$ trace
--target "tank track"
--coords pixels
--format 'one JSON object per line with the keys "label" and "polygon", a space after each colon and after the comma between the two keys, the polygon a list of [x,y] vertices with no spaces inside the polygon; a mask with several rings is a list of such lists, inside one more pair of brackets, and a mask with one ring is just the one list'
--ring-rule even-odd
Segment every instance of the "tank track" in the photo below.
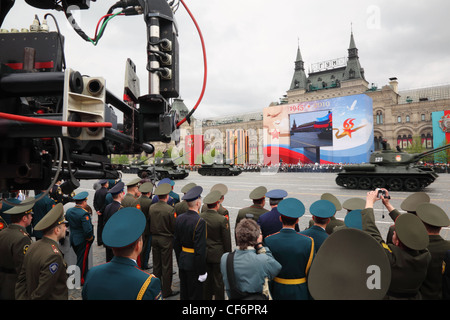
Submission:
{"label": "tank track", "polygon": [[434,182],[435,178],[429,175],[397,175],[393,174],[389,175],[353,174],[338,174],[336,181],[337,185],[349,189],[372,190],[378,188],[385,188],[391,191],[409,191],[413,192],[422,190],[433,182]]}

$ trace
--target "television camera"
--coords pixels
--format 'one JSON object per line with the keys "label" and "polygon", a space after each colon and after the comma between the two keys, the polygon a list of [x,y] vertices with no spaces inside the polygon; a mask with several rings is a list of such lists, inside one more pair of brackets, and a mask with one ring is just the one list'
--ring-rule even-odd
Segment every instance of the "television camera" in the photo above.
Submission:
{"label": "television camera", "polygon": [[[174,19],[173,1],[159,0],[125,0],[116,2],[104,17],[112,17],[118,8],[120,15],[143,15],[147,30],[147,68],[149,75],[149,94],[139,95],[139,80],[136,75],[136,67],[131,60],[127,60],[124,100],[120,99],[107,89],[104,78],[84,75],[79,71],[65,67],[64,48],[64,36],[59,32],[48,31],[39,21],[31,26],[29,31],[16,33],[12,32],[0,33],[0,191],[5,199],[9,193],[18,190],[49,190],[57,180],[65,180],[61,190],[67,194],[78,188],[80,179],[120,179],[120,166],[111,163],[110,154],[154,153],[153,141],[167,142],[179,140],[177,125],[181,122],[176,112],[171,109],[170,99],[179,97],[179,55],[177,26]],[[74,20],[71,11],[74,7],[84,11],[90,8],[90,0],[25,0],[29,5],[42,9],[63,10],[77,34],[87,41],[97,41],[86,35]],[[2,1],[0,9],[0,26],[15,1]],[[123,124],[118,123],[117,111],[123,113]]]}

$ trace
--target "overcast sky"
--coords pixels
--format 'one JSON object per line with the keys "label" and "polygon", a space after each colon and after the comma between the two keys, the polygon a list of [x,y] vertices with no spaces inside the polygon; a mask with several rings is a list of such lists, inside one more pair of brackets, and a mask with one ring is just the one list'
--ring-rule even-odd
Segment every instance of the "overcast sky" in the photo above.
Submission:
{"label": "overcast sky", "polygon": [[[346,56],[352,27],[361,65],[365,70],[366,80],[381,87],[389,82],[390,77],[398,77],[400,90],[450,83],[448,79],[450,68],[450,0],[370,0],[309,1],[289,0],[185,0],[187,5],[196,18],[205,39],[208,64],[208,79],[205,96],[194,116],[202,119],[241,113],[259,111],[286,94],[292,79],[297,49],[299,44],[307,72],[309,66],[314,63]],[[84,41],[73,31],[60,12],[40,10],[29,6],[23,1],[18,0],[6,19],[2,27],[7,29],[29,27],[36,12],[42,22],[44,14],[49,11],[57,17],[61,30],[66,39],[65,49],[67,66],[84,74],[104,77],[108,89],[121,98],[123,91],[125,63],[127,58],[131,58],[137,66],[141,84],[141,94],[147,94],[146,47],[146,27],[142,16],[117,17],[110,21],[103,37],[97,46]],[[181,3],[175,15],[179,31],[180,53],[180,94],[189,110],[195,105],[201,91],[203,71],[202,53],[198,33]],[[93,36],[97,22],[116,1],[98,0],[91,3],[91,9],[77,12],[75,16],[78,23],[89,36]],[[54,22],[49,20],[50,29],[55,31]]]}

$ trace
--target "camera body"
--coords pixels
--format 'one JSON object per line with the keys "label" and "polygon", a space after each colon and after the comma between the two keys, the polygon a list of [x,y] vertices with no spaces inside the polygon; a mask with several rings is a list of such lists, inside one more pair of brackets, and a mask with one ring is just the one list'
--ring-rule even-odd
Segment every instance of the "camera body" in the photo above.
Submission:
{"label": "camera body", "polygon": [[386,195],[386,191],[379,188],[376,189],[377,193],[377,197],[380,198],[381,198],[381,196],[386,199],[391,199],[389,198],[391,197]]}

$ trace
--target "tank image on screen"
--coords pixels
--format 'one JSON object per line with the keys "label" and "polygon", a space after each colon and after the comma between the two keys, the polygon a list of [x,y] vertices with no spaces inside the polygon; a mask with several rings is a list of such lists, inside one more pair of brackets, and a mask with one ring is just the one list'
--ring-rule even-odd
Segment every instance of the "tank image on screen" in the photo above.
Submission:
{"label": "tank image on screen", "polygon": [[332,114],[331,110],[322,110],[324,111],[297,113],[289,115],[290,121],[290,147],[293,148],[322,147],[329,146],[333,146],[333,135]]}

